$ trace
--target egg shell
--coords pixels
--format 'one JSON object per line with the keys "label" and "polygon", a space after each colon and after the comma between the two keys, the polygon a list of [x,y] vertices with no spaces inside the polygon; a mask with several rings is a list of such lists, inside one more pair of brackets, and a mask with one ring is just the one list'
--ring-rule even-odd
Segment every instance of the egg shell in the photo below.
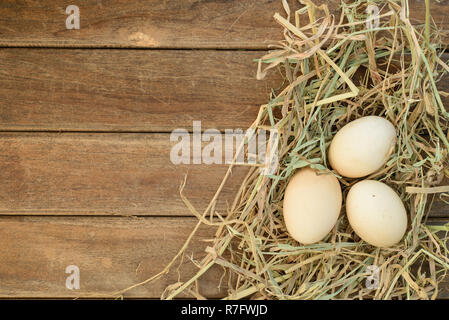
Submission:
{"label": "egg shell", "polygon": [[346,200],[346,210],[348,219],[351,226],[358,236],[370,244],[379,247],[389,247],[398,243],[404,235],[407,228],[407,215],[405,207],[397,193],[389,186],[381,182],[373,180],[363,180],[352,186],[348,193]]}
{"label": "egg shell", "polygon": [[384,165],[395,148],[396,138],[396,131],[393,125],[387,120],[381,117],[375,116],[366,116],[350,122],[338,131],[334,137],[329,148],[329,162],[332,168],[336,170],[340,175],[351,178],[359,178],[374,173]]}
{"label": "egg shell", "polygon": [[284,195],[283,208],[283,213],[284,219],[288,233],[296,240],[303,244],[309,244],[317,242],[323,239],[332,229],[336,223],[341,209],[342,201],[342,195],[340,185],[338,180],[333,174],[318,174],[318,172],[310,168],[302,168],[290,179]]}

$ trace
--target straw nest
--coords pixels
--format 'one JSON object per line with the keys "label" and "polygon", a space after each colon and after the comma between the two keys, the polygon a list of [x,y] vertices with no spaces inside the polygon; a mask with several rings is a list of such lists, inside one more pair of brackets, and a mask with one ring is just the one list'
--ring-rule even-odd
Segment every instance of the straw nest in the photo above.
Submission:
{"label": "straw nest", "polygon": [[[258,78],[263,78],[268,69],[275,68],[281,72],[285,80],[282,89],[273,91],[268,103],[263,106],[251,127],[254,131],[274,129],[278,132],[276,143],[267,142],[272,148],[267,155],[280,160],[275,173],[267,174],[257,165],[253,166],[244,180],[232,205],[226,214],[217,212],[213,208],[222,188],[236,163],[231,164],[217,193],[203,213],[199,213],[180,192],[184,202],[199,221],[183,247],[166,269],[143,283],[147,283],[165,274],[184,253],[191,239],[202,223],[218,229],[212,243],[206,249],[207,256],[197,263],[199,272],[188,281],[168,286],[162,298],[172,299],[182,292],[203,298],[195,287],[197,280],[213,265],[221,265],[225,270],[228,292],[226,299],[431,299],[437,298],[440,283],[449,269],[448,250],[446,244],[449,225],[429,225],[427,217],[432,201],[437,197],[449,204],[449,186],[441,186],[449,175],[448,157],[449,143],[449,115],[441,99],[448,94],[437,89],[437,83],[449,68],[441,58],[444,49],[441,43],[441,31],[436,28],[430,16],[428,0],[425,25],[411,25],[408,13],[408,4],[405,0],[341,2],[341,16],[332,16],[325,5],[317,6],[307,0],[302,0],[303,8],[293,13],[284,0],[285,13],[275,13],[274,18],[284,30],[284,39],[271,47],[270,52],[258,60]],[[322,242],[311,245],[300,245],[287,234],[282,215],[282,200],[287,183],[296,170],[307,166],[336,175],[342,185],[344,198],[352,185],[360,180],[341,177],[330,168],[326,156],[326,150],[336,132],[348,122],[366,115],[380,115],[395,124],[398,135],[396,148],[383,169],[365,178],[383,181],[396,190],[407,208],[409,226],[401,243],[389,248],[373,247],[360,239],[350,227],[343,208],[336,226]],[[380,23],[377,27],[366,11],[369,4],[376,4],[380,10]],[[379,279],[374,288],[367,285],[366,281],[373,278],[374,265]],[[302,14],[310,22],[306,25],[300,25]]]}

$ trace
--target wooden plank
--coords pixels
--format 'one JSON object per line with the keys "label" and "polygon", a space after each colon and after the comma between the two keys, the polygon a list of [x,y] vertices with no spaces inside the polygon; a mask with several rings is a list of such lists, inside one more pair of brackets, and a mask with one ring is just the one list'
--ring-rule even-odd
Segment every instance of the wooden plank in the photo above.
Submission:
{"label": "wooden plank", "polygon": [[[276,12],[286,15],[280,0],[250,0],[204,1],[200,0],[182,1],[138,0],[134,1],[120,0],[86,0],[77,2],[80,12],[80,30],[66,29],[66,8],[69,4],[64,0],[25,1],[5,0],[0,3],[0,45],[5,46],[101,47],[183,48],[266,48],[268,43],[282,38],[282,31],[271,16]],[[449,8],[447,0],[431,1],[431,13],[438,26],[444,30],[449,30]],[[423,23],[425,13],[424,0],[409,0],[409,10],[414,23]],[[320,0],[318,4],[327,2],[332,13],[338,15],[339,0],[324,1]],[[297,1],[289,0],[292,10],[301,8]],[[447,43],[447,37],[443,40]]]}
{"label": "wooden plank", "polygon": [[[283,84],[278,70],[273,70],[264,81],[256,81],[256,64],[253,60],[262,56],[262,52],[167,50],[105,50],[1,49],[0,56],[0,131],[22,130],[37,131],[84,131],[169,132],[177,128],[191,128],[194,120],[201,121],[204,129],[215,128],[222,130],[229,128],[246,128],[255,120],[260,105],[268,101],[271,88],[280,88]],[[441,90],[449,92],[449,75],[438,83]],[[443,97],[444,104],[449,107],[449,97]],[[442,60],[449,60],[449,54],[445,54]]]}
{"label": "wooden plank", "polygon": [[[449,205],[447,202],[447,199],[445,199],[446,202],[443,202],[439,195],[435,195],[432,202],[429,204],[431,209],[429,213],[429,216],[436,217],[449,217]],[[444,185],[448,185],[447,181]]]}
{"label": "wooden plank", "polygon": [[125,50],[110,50],[0,49],[0,130],[53,130],[86,131],[169,132],[176,128],[191,128],[193,120],[202,121],[203,128],[246,128],[255,120],[260,105],[267,102],[271,87],[279,87],[279,74],[266,81],[256,81],[257,64],[253,60],[262,56],[263,52],[168,50],[163,51]]}
{"label": "wooden plank", "polygon": [[[196,223],[196,218],[153,218],[149,219],[120,217],[112,218],[64,217],[0,217],[0,238],[3,245],[0,251],[0,297],[5,298],[49,297],[56,298],[79,297],[100,297],[105,294],[111,294],[140,282],[162,271],[182,246]],[[159,280],[126,292],[125,297],[134,297],[159,298],[166,286],[178,282],[178,265],[181,276],[180,280],[185,281],[195,274],[197,269],[186,256],[182,263],[178,262],[170,273]],[[224,271],[219,267],[213,267],[199,282],[200,292],[209,297],[223,296],[223,288],[217,289]],[[209,227],[202,227],[185,253],[199,260],[204,256],[205,240],[213,237],[214,229]],[[66,278],[70,275],[65,273],[66,268],[71,265],[78,266],[80,273],[80,289],[69,290],[66,286]]]}
{"label": "wooden plank", "polygon": [[[0,180],[2,184],[0,188],[0,214],[104,215],[116,214],[123,215],[190,215],[179,195],[179,188],[187,174],[185,194],[198,210],[204,210],[215,193],[227,169],[227,165],[201,165],[193,164],[193,153],[190,164],[174,165],[170,159],[170,149],[178,142],[170,142],[170,134],[88,134],[8,133],[1,133],[0,138]],[[225,214],[228,203],[232,203],[234,195],[248,169],[241,167],[235,169],[229,183],[225,187],[216,209]]]}
{"label": "wooden plank", "polygon": [[[217,189],[227,169],[227,165],[217,165],[193,164],[193,152],[190,157],[190,164],[173,164],[170,159],[170,150],[178,141],[171,142],[168,134],[52,133],[0,133],[0,214],[15,215],[19,214],[62,215],[190,215],[179,195],[179,187],[187,173],[188,177],[185,193],[194,206],[200,211],[204,210]],[[236,167],[229,181],[225,186],[216,209],[224,214],[240,186],[249,167]],[[436,198],[432,216],[449,217],[449,206]]]}
{"label": "wooden plank", "polygon": [[[196,222],[195,218],[160,218],[148,217],[144,218],[104,217],[4,217],[0,218],[0,239],[3,245],[0,255],[0,298],[46,298],[99,297],[126,288],[142,281],[161,271],[181,247]],[[125,294],[125,298],[159,298],[165,287],[178,281],[177,265],[170,273],[159,280],[132,290]],[[224,296],[224,288],[217,289],[220,279],[223,275],[223,269],[214,266],[199,282],[200,293],[209,298]],[[213,227],[201,227],[186,253],[197,259],[202,258],[207,242],[202,241],[213,237]],[[68,276],[65,272],[68,265],[77,265],[80,271],[80,290],[68,290],[65,285]],[[195,268],[186,257],[180,269],[181,281],[186,281],[195,273]],[[439,298],[448,298],[449,281],[445,281],[441,286]]]}

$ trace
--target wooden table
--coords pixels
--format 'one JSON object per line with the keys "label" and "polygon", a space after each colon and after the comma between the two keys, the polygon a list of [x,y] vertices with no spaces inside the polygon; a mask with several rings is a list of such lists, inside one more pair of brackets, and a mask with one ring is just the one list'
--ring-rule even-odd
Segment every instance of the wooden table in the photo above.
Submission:
{"label": "wooden table", "polygon": [[[80,29],[66,29],[66,0],[32,1],[2,0],[0,7],[0,298],[52,297],[62,298],[98,296],[126,288],[161,271],[179,249],[197,221],[188,211],[179,197],[179,186],[187,173],[185,193],[198,210],[204,209],[221,181],[226,165],[175,165],[170,162],[170,133],[177,128],[192,130],[193,121],[201,121],[203,129],[246,129],[255,118],[259,105],[267,102],[270,88],[279,86],[281,81],[274,71],[263,81],[257,81],[255,59],[263,55],[269,43],[282,38],[282,32],[271,16],[276,12],[284,13],[281,1],[259,0],[241,1],[81,0],[72,2],[80,8]],[[127,292],[126,297],[158,298],[166,286],[179,281],[176,269],[162,279]],[[223,269],[214,267],[200,282],[201,293],[208,297],[220,297],[224,293],[216,288]],[[248,168],[238,167],[220,198],[218,209],[224,210],[239,186]],[[449,0],[432,1],[432,16],[442,29],[449,30]],[[197,258],[202,256],[206,244],[203,240],[212,238],[214,230],[203,227],[187,252]],[[80,289],[70,290],[66,287],[66,268],[74,264],[80,269]],[[431,222],[449,221],[449,207],[436,199],[431,214]],[[410,4],[411,15],[418,24],[424,20],[424,1],[412,0]],[[196,270],[186,257],[180,268],[181,280],[187,280]],[[338,1],[332,0],[329,7],[335,11]],[[448,292],[441,291],[439,298],[449,297]],[[440,85],[448,89],[447,80]]]}

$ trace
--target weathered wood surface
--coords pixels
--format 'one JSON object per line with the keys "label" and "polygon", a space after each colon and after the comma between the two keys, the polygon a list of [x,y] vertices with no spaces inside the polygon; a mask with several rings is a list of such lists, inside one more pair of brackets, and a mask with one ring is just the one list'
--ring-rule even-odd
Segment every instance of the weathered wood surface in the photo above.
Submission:
{"label": "weathered wood surface", "polygon": [[[104,215],[190,215],[179,195],[179,188],[187,174],[187,182],[184,193],[198,210],[204,210],[220,184],[227,169],[227,165],[201,165],[193,164],[193,151],[190,164],[174,165],[170,159],[171,148],[178,142],[170,142],[170,134],[125,134],[21,133],[0,133],[0,214],[5,214]],[[229,182],[225,187],[217,207],[222,213],[226,213],[227,203],[232,204],[233,195],[243,180],[247,168],[240,167],[235,169]]]}
{"label": "weathered wood surface", "polygon": [[[221,181],[227,168],[223,165],[175,165],[170,162],[170,149],[173,145],[168,134],[141,132],[169,132],[176,128],[192,129],[192,121],[200,120],[204,129],[246,128],[254,119],[260,104],[266,103],[271,87],[279,87],[281,79],[274,70],[267,81],[256,81],[256,59],[265,52],[208,50],[77,50],[72,48],[241,49],[265,50],[268,44],[282,38],[282,31],[272,18],[274,12],[284,13],[281,2],[276,0],[180,1],[139,0],[135,1],[86,0],[77,4],[81,11],[81,30],[67,30],[65,26],[67,3],[61,0],[29,1],[0,1],[0,48],[0,69],[0,139],[0,238],[3,244],[0,254],[0,298],[45,297],[63,298],[100,296],[128,287],[161,271],[183,244],[196,222],[179,197],[179,186],[187,173],[186,196],[200,212],[205,208]],[[158,298],[166,286],[179,281],[177,272],[173,271],[163,279],[128,292],[127,297]],[[224,214],[248,168],[236,167],[216,208]],[[223,269],[215,268],[200,281],[201,293],[208,297],[219,297],[224,294],[217,287]],[[432,16],[443,31],[449,30],[449,0],[432,1]],[[213,229],[202,228],[187,252],[197,258],[204,254],[205,240],[213,237]],[[67,265],[79,265],[81,273],[81,290],[70,291],[65,286]],[[424,0],[411,0],[409,8],[415,24],[424,22]],[[432,207],[431,216],[447,220],[449,213],[448,205],[437,199]],[[181,282],[194,274],[195,268],[186,257],[181,270]],[[8,132],[4,131],[92,131],[87,133]],[[447,280],[439,298],[449,298]],[[441,90],[449,91],[449,80],[440,81]],[[332,12],[337,12],[337,0],[328,1]],[[54,49],[27,49],[10,47],[50,47]],[[110,215],[131,215],[143,217],[114,217]],[[99,133],[99,131],[130,132],[136,133]]]}
{"label": "weathered wood surface", "polygon": [[[188,174],[185,194],[199,212],[205,209],[218,187],[227,169],[226,165],[217,165],[193,164],[193,150],[190,156],[190,164],[172,164],[170,157],[171,149],[178,141],[170,141],[170,134],[52,133],[0,133],[0,214],[55,215],[191,215],[179,195],[179,188],[186,174]],[[216,208],[224,215],[249,168],[240,166],[235,168],[229,181],[225,186]],[[432,215],[449,217],[448,205],[436,199]]]}
{"label": "weathered wood surface", "polygon": [[169,132],[176,128],[191,129],[193,120],[201,121],[204,128],[246,128],[254,121],[260,105],[268,102],[270,88],[280,86],[280,78],[277,74],[266,81],[256,81],[257,64],[253,60],[262,56],[262,52],[166,50],[162,51],[132,50],[110,50],[0,49],[0,130],[62,130],[85,131]]}
{"label": "weathered wood surface", "polygon": [[[117,292],[136,284],[162,271],[179,250],[197,222],[196,218],[151,218],[147,219],[123,217],[98,218],[86,217],[0,217],[0,238],[2,245],[0,252],[0,298],[52,297],[99,297]],[[187,281],[198,270],[188,258],[193,254],[194,259],[200,259],[205,255],[204,250],[207,244],[204,240],[213,238],[214,229],[209,227],[201,227],[186,252],[185,258],[177,262],[170,273],[158,280],[125,293],[125,297],[159,298],[166,287],[179,281],[177,269],[179,265],[180,281]],[[199,282],[200,292],[209,297],[222,297],[226,289],[218,288],[223,269],[217,266],[208,271]],[[80,290],[70,290],[66,288],[66,268],[71,265],[76,265],[80,271]]]}
{"label": "weathered wood surface", "polygon": [[[159,273],[179,250],[196,223],[196,218],[176,218],[148,217],[142,218],[108,217],[0,217],[0,239],[3,245],[0,251],[0,298],[47,297],[63,298],[86,297],[102,297],[129,287]],[[204,249],[208,243],[204,241],[213,237],[214,229],[210,227],[202,227],[186,252],[186,256],[179,271],[181,275],[180,281],[188,281],[197,269],[187,257],[193,255],[193,259],[200,259],[204,254]],[[131,290],[124,294],[124,298],[159,298],[167,285],[178,282],[177,263],[169,274],[159,280]],[[224,270],[220,267],[214,267],[199,281],[200,293],[208,297],[222,297],[225,293],[226,280],[222,284],[221,290],[217,289]],[[68,265],[77,265],[80,270],[80,290],[70,290],[65,287],[67,275],[65,271]],[[440,287],[439,298],[449,298],[449,281],[445,281]]]}
{"label": "weathered wood surface", "polygon": [[[131,1],[93,0],[81,1],[77,3],[80,10],[80,30],[67,30],[66,25],[66,7],[70,4],[65,1],[59,0],[30,1],[3,0],[0,4],[0,46],[90,47],[131,47],[154,48],[266,48],[269,43],[282,37],[282,31],[271,16],[276,12],[286,15],[280,0],[229,0],[225,1],[213,0],[172,1],[144,0]],[[431,13],[439,28],[449,30],[449,0],[431,1]],[[423,23],[425,14],[424,0],[409,0],[409,8],[412,21],[416,23]],[[338,6],[341,0],[321,1],[316,3],[327,2],[332,13],[338,15]],[[292,10],[301,8],[297,1],[289,0]]]}
{"label": "weathered wood surface", "polygon": [[[167,50],[114,50],[0,49],[0,131],[22,130],[37,131],[87,131],[170,132],[176,128],[192,129],[192,121],[201,121],[203,129],[214,128],[221,130],[232,128],[246,128],[255,120],[260,105],[268,102],[270,90],[282,87],[282,79],[277,69],[270,72],[266,80],[256,80],[256,64],[253,60],[262,56],[262,52]],[[449,75],[438,83],[440,90],[449,92]],[[445,105],[449,107],[449,97],[443,97]],[[449,60],[449,54],[445,54],[442,60]]]}

